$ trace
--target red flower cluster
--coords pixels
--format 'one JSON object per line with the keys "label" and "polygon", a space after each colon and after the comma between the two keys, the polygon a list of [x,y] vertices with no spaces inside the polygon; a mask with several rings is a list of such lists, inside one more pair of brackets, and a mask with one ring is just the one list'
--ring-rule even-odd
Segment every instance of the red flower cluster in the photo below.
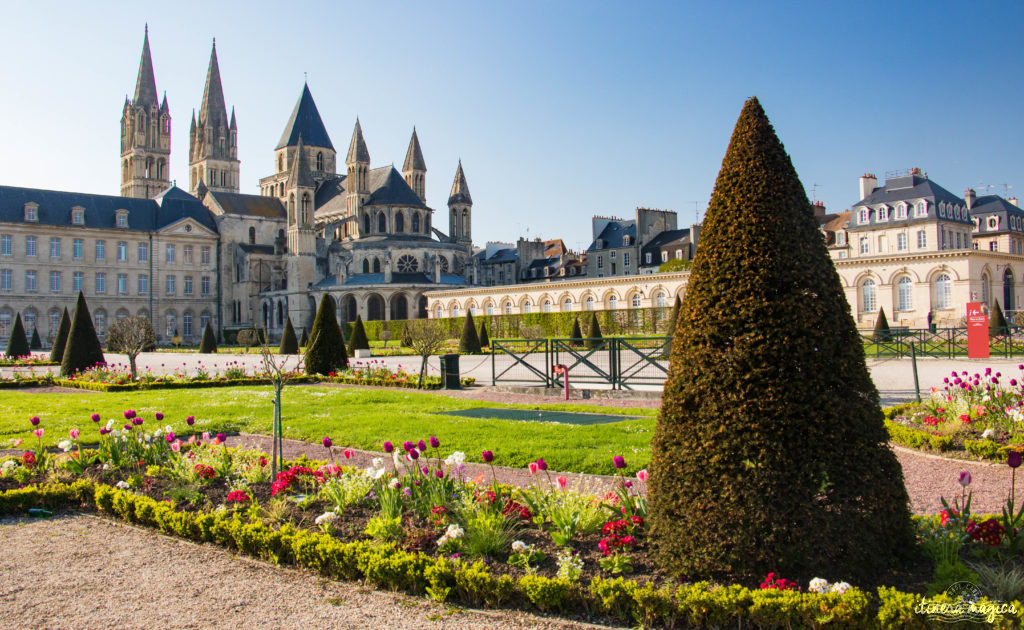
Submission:
{"label": "red flower cluster", "polygon": [[959,515],[955,511],[951,510],[941,510],[939,514],[940,518],[940,524],[944,527],[951,518],[955,518]]}
{"label": "red flower cluster", "polygon": [[635,546],[637,543],[636,539],[630,535],[621,536],[617,534],[611,534],[602,539],[599,543],[599,548],[604,555],[610,555],[618,550]]}
{"label": "red flower cluster", "polygon": [[940,421],[940,419],[936,417],[932,416],[928,416],[923,419],[923,423],[930,426],[937,427]]}
{"label": "red flower cluster", "polygon": [[799,587],[797,583],[781,578],[775,578],[775,572],[770,572],[760,586],[761,590],[799,590]]}
{"label": "red flower cluster", "polygon": [[637,542],[636,538],[631,534],[644,527],[644,519],[638,516],[632,516],[627,519],[606,522],[602,528],[602,534],[606,535],[599,543],[599,548],[604,555],[610,555],[618,550],[635,546]]}
{"label": "red flower cluster", "polygon": [[301,475],[313,477],[317,483],[323,483],[324,479],[323,473],[319,471],[315,471],[308,467],[304,466],[293,466],[290,470],[279,472],[271,487],[272,491],[272,496],[290,487],[297,477]]}
{"label": "red flower cluster", "polygon": [[976,541],[981,541],[993,546],[999,546],[1006,529],[994,518],[990,518],[977,525],[972,521],[968,524],[967,531],[971,538]]}
{"label": "red flower cluster", "polygon": [[260,456],[259,460],[259,464],[261,468],[266,466],[268,462],[267,461],[265,457],[261,456]]}
{"label": "red flower cluster", "polygon": [[486,502],[487,503],[492,504],[496,502],[497,498],[496,494],[492,491],[487,491],[482,493],[477,493],[477,502],[482,503]]}
{"label": "red flower cluster", "polygon": [[25,451],[22,457],[22,461],[23,465],[27,468],[33,467],[36,463],[36,456],[30,451]]}
{"label": "red flower cluster", "polygon": [[963,423],[964,424],[970,424],[971,422],[971,418],[969,414],[962,414],[958,417]]}
{"label": "red flower cluster", "polygon": [[513,500],[509,500],[502,510],[502,514],[507,517],[511,517],[517,513],[522,520],[528,521],[532,519],[532,514],[528,508]]}
{"label": "red flower cluster", "polygon": [[635,515],[625,519],[614,521],[610,521],[604,524],[602,528],[602,533],[606,535],[615,534],[620,535],[626,533],[635,533],[636,530],[642,530],[645,524],[644,519]]}
{"label": "red flower cluster", "polygon": [[213,479],[217,476],[215,470],[211,467],[200,463],[195,465],[194,470],[199,478],[204,479]]}
{"label": "red flower cluster", "polygon": [[226,501],[230,502],[234,502],[243,503],[249,501],[250,499],[249,495],[243,490],[237,490],[230,492],[227,496]]}

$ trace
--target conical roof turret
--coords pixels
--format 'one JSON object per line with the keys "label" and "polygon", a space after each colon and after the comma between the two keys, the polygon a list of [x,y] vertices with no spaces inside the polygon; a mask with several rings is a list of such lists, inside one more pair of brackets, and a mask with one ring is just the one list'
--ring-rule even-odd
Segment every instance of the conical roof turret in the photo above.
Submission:
{"label": "conical roof turret", "polygon": [[369,164],[370,160],[369,152],[362,134],[361,126],[358,117],[357,118],[346,160],[346,164],[359,163],[364,163]]}
{"label": "conical roof turret", "polygon": [[276,149],[280,149],[289,146],[295,146],[300,135],[307,145],[328,148],[334,151],[334,148],[307,84],[304,84],[303,89],[283,132]]}
{"label": "conical roof turret", "polygon": [[304,149],[302,136],[300,135],[297,142],[295,155],[292,160],[292,164],[286,186],[286,188],[291,189],[302,187],[313,188],[315,184]]}
{"label": "conical roof turret", "polygon": [[198,122],[201,127],[211,127],[215,129],[219,127],[228,128],[228,121],[220,74],[215,41],[214,39],[211,53]]}
{"label": "conical roof turret", "polygon": [[448,202],[449,205],[457,203],[467,204],[472,205],[472,199],[469,190],[468,183],[466,179],[460,158]]}
{"label": "conical roof turret", "polygon": [[144,42],[141,56],[133,104],[137,107],[157,107],[158,103],[156,87],[148,37],[148,23],[145,28]]}
{"label": "conical roof turret", "polygon": [[425,171],[427,170],[415,127],[414,127],[405,159],[403,171],[407,172],[416,170],[419,171]]}

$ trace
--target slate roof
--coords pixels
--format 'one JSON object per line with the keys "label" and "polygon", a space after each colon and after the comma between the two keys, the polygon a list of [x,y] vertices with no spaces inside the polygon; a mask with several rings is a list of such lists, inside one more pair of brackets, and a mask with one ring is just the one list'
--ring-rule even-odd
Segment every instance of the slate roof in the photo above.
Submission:
{"label": "slate roof", "polygon": [[[343,284],[339,283],[337,275],[329,276],[313,285],[313,289],[325,289],[342,286],[379,285],[385,284],[385,273],[372,273],[368,274],[354,274],[349,276]],[[404,273],[393,272],[391,284],[437,284],[424,272]],[[459,276],[442,273],[440,284],[451,285],[466,285],[465,279]]]}
{"label": "slate roof", "polygon": [[390,205],[413,206],[423,208],[427,207],[406,182],[400,173],[391,165],[370,170],[368,174],[368,184],[370,192],[370,196],[367,203],[371,205]]}
{"label": "slate roof", "polygon": [[362,132],[360,123],[358,117],[355,126],[346,159],[346,164],[355,162],[360,163],[370,163],[370,157]]}
{"label": "slate roof", "polygon": [[77,227],[110,229],[116,227],[116,211],[120,209],[128,210],[128,231],[156,231],[188,217],[212,231],[217,232],[216,224],[211,213],[198,199],[173,186],[156,199],[141,199],[102,195],[4,186],[0,186],[0,222],[24,223],[24,205],[31,202],[38,204],[38,223],[44,225],[71,225],[71,208],[79,206],[85,209],[84,225]]}
{"label": "slate roof", "polygon": [[1024,220],[1024,210],[997,195],[977,196],[972,205],[971,216],[975,218],[983,218],[991,216],[997,216],[1004,220],[999,221],[999,229],[989,229],[986,220],[979,221],[979,229],[975,231],[974,236],[987,235],[1012,231],[1021,232],[1017,227],[1018,223],[1012,223],[1007,219],[1013,215]]}
{"label": "slate roof", "polygon": [[403,167],[403,171],[409,171],[414,170],[427,171],[416,131],[414,126],[412,135]]}
{"label": "slate roof", "polygon": [[292,163],[292,167],[286,184],[289,189],[300,187],[313,188],[315,185],[309,166],[308,160],[303,149],[304,148],[302,135],[299,135],[296,151]]}
{"label": "slate roof", "polygon": [[[941,218],[948,221],[955,221],[966,224],[971,222],[967,212],[962,212],[958,218],[954,218],[953,212],[945,212],[946,205],[952,208],[956,206],[966,209],[965,201],[937,184],[922,174],[914,173],[908,175],[888,178],[882,186],[877,187],[865,198],[854,204],[851,209],[856,217],[858,208],[867,207],[876,207],[885,204],[891,207],[902,201],[909,205],[907,219],[896,219],[891,215],[887,221],[878,222],[873,212],[869,224],[862,224],[858,221],[852,221],[848,229],[853,230],[869,229],[883,225],[887,226],[907,222],[913,223]],[[914,200],[924,199],[929,202],[927,217],[918,217],[912,207]],[[943,212],[940,218],[940,205]]]}
{"label": "slate roof", "polygon": [[288,120],[276,149],[297,145],[300,136],[307,146],[325,147],[334,150],[334,148],[310,91],[305,83],[302,92]]}
{"label": "slate roof", "polygon": [[469,190],[467,182],[460,159],[458,165],[448,202],[449,206],[454,203],[472,204],[472,199]]}
{"label": "slate roof", "polygon": [[661,247],[671,242],[685,238],[689,236],[690,232],[689,228],[672,230],[666,230],[659,233],[641,248],[641,253],[650,252],[659,252]]}
{"label": "slate roof", "polygon": [[208,192],[227,213],[249,216],[283,219],[287,217],[285,206],[275,197],[235,193],[217,192]]}
{"label": "slate roof", "polygon": [[512,248],[506,248],[496,251],[490,258],[486,258],[486,250],[482,251],[481,263],[485,264],[497,264],[515,262],[518,257],[518,253],[516,249]]}
{"label": "slate roof", "polygon": [[[623,247],[623,236],[630,236],[631,242],[635,243],[636,239],[636,220],[616,220],[608,223],[592,244],[588,247],[587,251],[593,251]],[[603,241],[603,246],[599,249],[596,244],[599,239]]]}

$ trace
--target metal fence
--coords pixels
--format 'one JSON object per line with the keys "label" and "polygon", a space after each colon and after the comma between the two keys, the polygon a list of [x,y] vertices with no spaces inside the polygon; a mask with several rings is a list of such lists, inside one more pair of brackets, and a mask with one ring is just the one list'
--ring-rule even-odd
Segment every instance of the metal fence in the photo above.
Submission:
{"label": "metal fence", "polygon": [[[938,328],[934,329],[899,329],[884,333],[861,333],[867,358],[908,358],[915,354],[920,357],[947,358],[959,358],[967,356],[967,328]],[[1024,356],[1024,329],[1014,328],[1003,334],[990,336],[989,344],[990,356],[1009,358]]]}
{"label": "metal fence", "polygon": [[492,359],[492,376],[494,384],[513,383],[552,387],[563,387],[563,374],[554,374],[554,367],[560,365],[566,366],[571,384],[607,385],[614,389],[632,389],[637,386],[663,384],[667,375],[671,337],[658,337],[624,338],[610,337],[590,339],[539,339],[521,340],[503,339],[491,341]]}

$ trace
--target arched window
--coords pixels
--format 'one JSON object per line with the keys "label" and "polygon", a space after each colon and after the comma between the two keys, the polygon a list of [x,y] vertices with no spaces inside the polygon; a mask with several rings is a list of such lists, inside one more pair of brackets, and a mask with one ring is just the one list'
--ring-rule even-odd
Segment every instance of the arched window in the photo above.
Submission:
{"label": "arched window", "polygon": [[437,318],[441,318],[443,315],[443,310],[441,306],[436,307],[435,316]]}
{"label": "arched window", "polygon": [[378,233],[387,233],[387,216],[382,212],[378,214]]}
{"label": "arched window", "polygon": [[493,304],[488,304],[486,307],[486,313],[489,317],[490,316],[494,314],[494,309]]}
{"label": "arched window", "polygon": [[416,211],[412,216],[412,233],[419,233],[420,229],[420,214]]}
{"label": "arched window", "polygon": [[613,310],[617,308],[617,296],[613,295],[609,297],[608,302],[608,306],[609,310]]}
{"label": "arched window", "polygon": [[659,292],[656,296],[656,307],[667,307],[667,302],[665,293]]}
{"label": "arched window", "polygon": [[283,154],[279,154],[278,159],[278,172],[280,172],[284,170],[284,158]]}
{"label": "arched window", "polygon": [[302,198],[301,207],[302,207],[301,222],[304,225],[309,223],[310,215],[310,211],[311,201],[310,197],[308,193],[304,193]]}
{"label": "arched window", "polygon": [[951,278],[946,274],[940,274],[935,280],[935,297],[934,301],[936,309],[946,309],[951,308]]}
{"label": "arched window", "polygon": [[460,312],[458,305],[454,305],[452,308],[452,317],[458,317]]}
{"label": "arched window", "polygon": [[294,194],[289,195],[288,204],[288,217],[289,223],[295,223],[295,199]]}
{"label": "arched window", "polygon": [[404,233],[404,214],[398,212],[395,217],[395,233]]}
{"label": "arched window", "polygon": [[380,259],[376,257],[374,257],[373,262],[373,273],[380,273],[381,271],[381,266]]}
{"label": "arched window", "polygon": [[323,156],[323,152],[318,152],[316,159],[316,170],[320,171],[324,170]]}
{"label": "arched window", "polygon": [[249,245],[250,244],[255,244],[256,238],[256,232],[254,227],[249,227],[248,232]]}
{"label": "arched window", "polygon": [[543,312],[548,313],[550,313],[552,308],[552,304],[550,300],[545,300],[543,304]]}
{"label": "arched window", "polygon": [[638,293],[634,293],[631,299],[631,308],[639,308],[641,303],[641,298]]}
{"label": "arched window", "polygon": [[363,273],[367,275],[370,271],[370,263],[368,259],[364,259],[362,267],[363,267]]}
{"label": "arched window", "polygon": [[563,312],[571,312],[572,310],[572,299],[570,298],[566,298],[563,303],[563,309],[562,307]]}
{"label": "arched window", "polygon": [[991,296],[991,281],[989,276],[987,272],[982,275],[982,302],[987,305],[990,304]]}
{"label": "arched window", "polygon": [[524,313],[531,313],[532,311],[532,304],[528,299],[524,304]]}
{"label": "arched window", "polygon": [[364,235],[368,235],[370,232],[370,218],[367,213],[363,213],[363,229]]}
{"label": "arched window", "polygon": [[503,310],[505,314],[511,314],[512,312],[512,303],[510,302],[505,302]]}
{"label": "arched window", "polygon": [[586,310],[590,311],[595,309],[594,308],[594,299],[592,296],[588,296],[585,303],[586,305]]}
{"label": "arched window", "polygon": [[862,283],[861,290],[861,312],[869,313],[875,311],[877,307],[876,290],[876,285],[873,279],[868,278]]}
{"label": "arched window", "polygon": [[909,277],[904,276],[897,281],[897,311],[909,311],[913,310],[913,291],[912,282]]}

